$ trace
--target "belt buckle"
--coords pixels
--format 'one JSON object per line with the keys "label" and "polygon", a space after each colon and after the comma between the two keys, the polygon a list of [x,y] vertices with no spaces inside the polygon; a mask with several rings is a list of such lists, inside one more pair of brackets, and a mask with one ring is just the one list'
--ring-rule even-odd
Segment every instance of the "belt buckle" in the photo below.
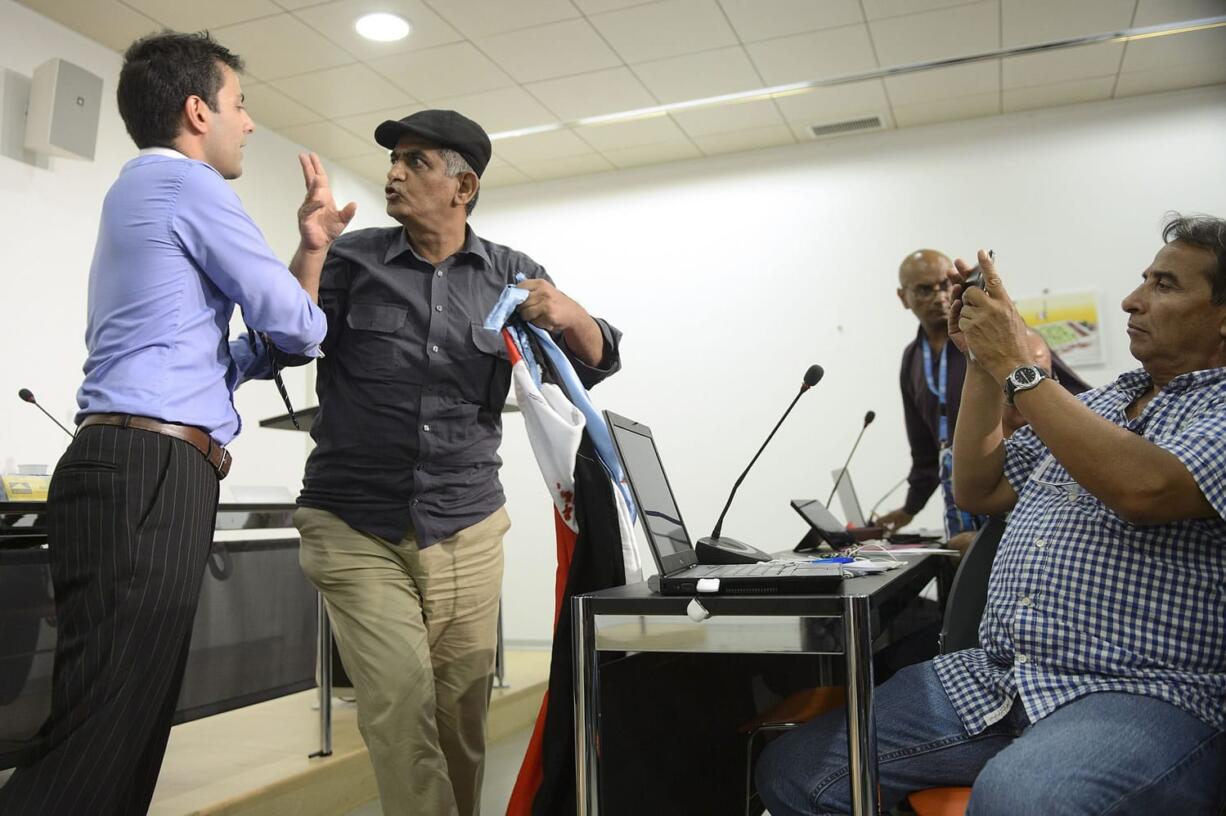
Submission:
{"label": "belt buckle", "polygon": [[226,447],[221,445],[216,446],[221,452],[221,454],[217,468],[218,474],[223,479],[227,474],[232,462],[232,457]]}

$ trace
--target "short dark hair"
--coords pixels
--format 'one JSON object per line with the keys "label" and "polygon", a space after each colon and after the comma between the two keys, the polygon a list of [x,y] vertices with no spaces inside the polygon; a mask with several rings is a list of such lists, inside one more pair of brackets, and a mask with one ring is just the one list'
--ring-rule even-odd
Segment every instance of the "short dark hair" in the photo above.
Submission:
{"label": "short dark hair", "polygon": [[1212,288],[1212,302],[1216,305],[1226,305],[1226,220],[1203,214],[1185,216],[1175,212],[1167,214],[1167,220],[1162,233],[1164,242],[1168,244],[1176,241],[1211,252],[1216,257],[1216,266],[1207,272]]}
{"label": "short dark hair", "polygon": [[179,134],[183,104],[189,96],[200,96],[213,111],[218,111],[218,93],[224,81],[221,64],[241,73],[244,66],[242,59],[211,38],[208,32],[188,33],[165,31],[138,39],[126,51],[117,89],[118,107],[128,133],[138,148],[158,146],[170,148]]}

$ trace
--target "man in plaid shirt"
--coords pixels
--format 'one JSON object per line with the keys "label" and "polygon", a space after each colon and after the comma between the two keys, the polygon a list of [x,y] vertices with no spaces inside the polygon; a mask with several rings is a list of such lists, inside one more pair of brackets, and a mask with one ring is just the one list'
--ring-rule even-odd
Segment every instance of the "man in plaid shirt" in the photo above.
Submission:
{"label": "man in plaid shirt", "polygon": [[[876,710],[882,803],[892,807],[915,789],[972,784],[971,814],[1218,814],[1226,797],[1226,220],[1173,217],[1163,232],[1165,244],[1122,305],[1127,314],[1131,353],[1143,367],[1075,398],[1035,369],[1022,322],[986,252],[978,253],[988,286],[963,292],[950,313],[950,338],[975,356],[965,379],[955,441],[955,491],[958,505],[974,513],[1011,515],[992,570],[978,647],[904,669],[877,691]],[[772,815],[850,813],[844,714],[836,710],[772,743],[758,767],[759,787]],[[1002,392],[1030,424],[1002,440]]]}

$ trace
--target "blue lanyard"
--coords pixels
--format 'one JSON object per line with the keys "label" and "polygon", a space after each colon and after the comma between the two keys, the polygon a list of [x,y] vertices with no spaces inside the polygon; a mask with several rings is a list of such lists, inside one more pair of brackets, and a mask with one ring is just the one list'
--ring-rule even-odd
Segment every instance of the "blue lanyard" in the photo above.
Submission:
{"label": "blue lanyard", "polygon": [[925,337],[922,346],[926,380],[930,392],[937,397],[939,410],[939,442],[941,446],[947,445],[949,441],[947,405],[947,354],[949,339],[943,346],[936,378],[934,382],[931,347]]}

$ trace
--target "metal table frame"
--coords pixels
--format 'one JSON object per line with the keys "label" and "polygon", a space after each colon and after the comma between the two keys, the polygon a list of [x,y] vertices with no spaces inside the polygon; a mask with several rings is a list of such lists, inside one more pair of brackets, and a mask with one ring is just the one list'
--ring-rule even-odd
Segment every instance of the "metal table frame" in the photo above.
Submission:
{"label": "metal table frame", "polygon": [[[600,688],[598,654],[603,651],[630,652],[842,655],[846,667],[849,765],[854,815],[879,814],[876,732],[872,711],[874,612],[886,600],[905,592],[915,594],[937,574],[936,556],[912,557],[908,566],[888,573],[845,580],[840,594],[804,596],[700,596],[711,617],[696,623],[685,612],[691,598],[653,595],[644,583],[577,596],[572,599],[575,732],[576,793],[580,815],[597,816],[600,812],[599,763],[597,749],[599,742]],[[841,620],[841,645],[819,635],[829,632],[834,619]]]}

